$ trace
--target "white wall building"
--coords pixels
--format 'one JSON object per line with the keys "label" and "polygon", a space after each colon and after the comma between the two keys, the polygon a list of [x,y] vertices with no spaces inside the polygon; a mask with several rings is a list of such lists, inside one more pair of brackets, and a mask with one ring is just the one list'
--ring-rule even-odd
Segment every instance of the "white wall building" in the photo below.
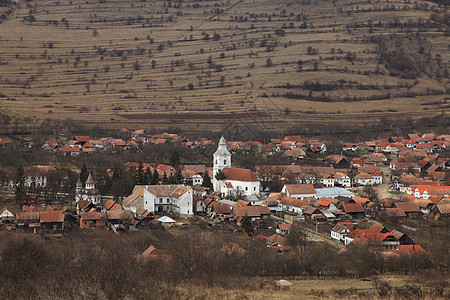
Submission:
{"label": "white wall building", "polygon": [[[231,153],[227,150],[225,138],[221,137],[217,150],[213,156],[213,175],[214,173],[213,181],[214,191],[219,192],[226,197],[239,196],[245,196],[249,197],[255,195],[259,195],[260,189],[260,183],[254,172],[248,169],[236,168],[231,167]],[[219,172],[223,172],[225,178],[217,181],[216,176]]]}
{"label": "white wall building", "polygon": [[284,185],[281,191],[282,193],[286,194],[286,196],[302,200],[308,197],[316,197],[316,191],[313,185],[311,184],[288,184]]}
{"label": "white wall building", "polygon": [[192,188],[184,185],[141,185],[139,186],[135,186],[131,195],[126,198],[123,203],[123,208],[136,212],[139,208],[143,208],[155,214],[168,212],[183,215],[194,215],[193,202],[193,193]]}

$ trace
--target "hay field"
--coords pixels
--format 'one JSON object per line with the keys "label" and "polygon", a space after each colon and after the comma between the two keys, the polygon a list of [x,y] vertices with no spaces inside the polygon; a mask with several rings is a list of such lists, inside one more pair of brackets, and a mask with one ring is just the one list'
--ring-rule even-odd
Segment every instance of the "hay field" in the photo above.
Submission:
{"label": "hay field", "polygon": [[173,126],[188,130],[212,129],[219,130],[234,123],[255,126],[262,129],[277,129],[298,124],[351,124],[368,123],[381,118],[420,117],[439,114],[447,109],[448,69],[450,57],[448,31],[444,8],[428,1],[390,0],[361,1],[355,0],[245,0],[209,1],[187,0],[172,1],[152,0],[34,0],[19,2],[12,14],[0,24],[0,111],[36,120],[71,118],[85,124],[114,128],[125,127],[161,128]]}

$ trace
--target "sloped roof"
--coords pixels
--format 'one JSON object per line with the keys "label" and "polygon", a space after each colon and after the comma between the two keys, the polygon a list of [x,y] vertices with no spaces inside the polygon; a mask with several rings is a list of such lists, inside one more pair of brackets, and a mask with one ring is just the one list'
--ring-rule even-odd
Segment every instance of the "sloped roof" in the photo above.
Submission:
{"label": "sloped roof", "polygon": [[406,213],[416,213],[420,212],[420,211],[418,207],[415,203],[416,202],[397,202],[393,204],[398,208],[400,208]]}
{"label": "sloped roof", "polygon": [[191,188],[183,185],[150,185],[146,188],[149,192],[158,197],[171,197],[178,198],[191,190]]}
{"label": "sloped roof", "polygon": [[282,245],[286,245],[286,238],[281,236],[277,234],[274,234],[268,238],[267,241],[268,242],[277,244]]}
{"label": "sloped roof", "polygon": [[257,208],[261,216],[266,215],[270,215],[271,213],[270,208],[266,206],[262,206],[258,205],[259,206],[253,206]]}
{"label": "sloped roof", "polygon": [[372,232],[377,233],[382,233],[380,232],[385,231],[389,232],[386,227],[380,224],[374,224],[369,228]]}
{"label": "sloped roof", "polygon": [[419,245],[401,245],[397,246],[397,251],[402,252],[404,252],[410,255],[422,255],[426,254],[425,250]]}
{"label": "sloped roof", "polygon": [[288,193],[292,195],[303,194],[316,194],[316,191],[313,185],[314,184],[286,184],[285,186]]}
{"label": "sloped roof", "polygon": [[297,207],[304,207],[305,205],[305,201],[299,199],[288,197],[283,197],[280,202],[280,204],[282,204]]}
{"label": "sloped roof", "polygon": [[133,215],[132,211],[128,210],[117,210],[113,211],[107,211],[106,214],[107,218],[111,220],[129,220],[133,219]]}
{"label": "sloped roof", "polygon": [[247,182],[257,182],[259,181],[254,172],[248,169],[240,168],[224,168],[223,170],[226,180],[244,181]]}
{"label": "sloped roof", "polygon": [[123,204],[128,205],[136,205],[142,201],[143,195],[144,186],[142,186],[136,185],[133,189],[132,193],[123,201]]}
{"label": "sloped roof", "polygon": [[365,211],[361,203],[349,203],[347,204],[343,204],[344,211],[347,213],[364,213]]}
{"label": "sloped roof", "polygon": [[341,233],[347,232],[350,230],[347,227],[341,224],[336,224],[331,230],[331,231]]}
{"label": "sloped roof", "polygon": [[406,217],[406,215],[404,211],[400,208],[386,208],[386,213],[391,217]]}
{"label": "sloped roof", "polygon": [[43,223],[49,223],[64,222],[64,216],[62,211],[44,211],[40,213],[40,222]]}
{"label": "sloped roof", "polygon": [[250,218],[255,217],[260,217],[261,215],[260,211],[259,210],[256,206],[244,206],[242,207],[234,207],[233,209],[235,213],[237,218],[246,216]]}
{"label": "sloped roof", "polygon": [[445,203],[447,204],[436,204],[436,206],[442,215],[443,214],[450,214],[450,203]]}
{"label": "sloped roof", "polygon": [[102,212],[98,212],[94,211],[92,212],[85,212],[81,213],[81,219],[86,221],[90,221],[104,219],[105,217],[104,213]]}
{"label": "sloped roof", "polygon": [[35,211],[28,211],[24,212],[19,212],[16,214],[16,218],[18,221],[23,220],[39,220],[40,218],[39,212]]}
{"label": "sloped roof", "polygon": [[218,214],[230,214],[231,212],[231,206],[227,204],[217,204],[213,206],[213,210]]}

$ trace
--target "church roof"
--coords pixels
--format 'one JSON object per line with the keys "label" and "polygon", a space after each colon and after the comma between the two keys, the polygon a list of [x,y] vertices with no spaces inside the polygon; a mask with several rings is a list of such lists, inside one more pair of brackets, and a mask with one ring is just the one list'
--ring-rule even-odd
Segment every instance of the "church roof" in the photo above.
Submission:
{"label": "church roof", "polygon": [[248,169],[238,168],[233,168],[229,167],[231,168],[224,168],[223,170],[226,180],[245,181],[250,182],[254,182],[259,181],[253,171],[252,171]]}
{"label": "church roof", "polygon": [[91,173],[89,173],[89,175],[86,181],[86,184],[95,184],[95,182],[93,178]]}
{"label": "church roof", "polygon": [[226,141],[223,136],[222,136],[219,142],[218,148],[214,154],[214,156],[231,156],[231,155],[226,146]]}

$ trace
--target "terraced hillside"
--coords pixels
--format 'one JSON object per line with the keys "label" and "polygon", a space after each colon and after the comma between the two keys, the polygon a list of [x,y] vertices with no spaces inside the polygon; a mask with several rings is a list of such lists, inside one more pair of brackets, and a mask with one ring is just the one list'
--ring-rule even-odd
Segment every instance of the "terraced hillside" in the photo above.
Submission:
{"label": "terraced hillside", "polygon": [[403,0],[364,1],[350,0],[261,0],[215,1],[181,0],[177,1],[69,0],[24,0],[11,9],[3,7],[0,28],[0,111],[36,120],[72,118],[86,124],[116,128],[126,126],[161,128],[172,126],[193,130],[204,128],[219,130],[236,122],[265,129],[276,129],[301,124],[366,124],[382,118],[419,117],[439,114],[448,109],[450,42],[450,19],[447,8],[432,2]]}

